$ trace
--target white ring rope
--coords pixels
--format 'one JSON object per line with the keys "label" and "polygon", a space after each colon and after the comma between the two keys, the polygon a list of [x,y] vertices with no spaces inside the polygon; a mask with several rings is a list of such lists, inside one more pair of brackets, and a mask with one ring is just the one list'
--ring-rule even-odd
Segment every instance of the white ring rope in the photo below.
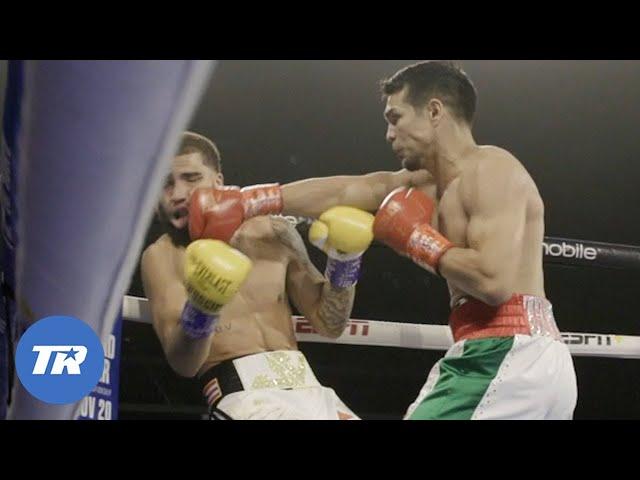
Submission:
{"label": "white ring rope", "polygon": [[[358,319],[351,319],[344,334],[337,339],[330,339],[313,332],[310,324],[303,317],[295,316],[292,319],[297,340],[302,342],[393,347],[432,350],[446,350],[452,346],[453,340],[449,326],[443,325],[415,324]],[[563,332],[562,337],[573,356],[583,356],[617,358],[640,359],[640,336],[631,336],[612,334]],[[124,320],[146,323],[151,323],[150,307],[146,298],[124,296],[122,315]]]}

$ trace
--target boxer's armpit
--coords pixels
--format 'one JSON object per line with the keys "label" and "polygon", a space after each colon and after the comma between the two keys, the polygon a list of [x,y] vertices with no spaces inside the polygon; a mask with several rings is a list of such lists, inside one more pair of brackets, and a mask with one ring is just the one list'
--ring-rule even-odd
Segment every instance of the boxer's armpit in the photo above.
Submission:
{"label": "boxer's armpit", "polygon": [[275,237],[279,243],[288,249],[293,259],[302,263],[310,263],[310,261],[306,247],[300,235],[293,225],[287,219],[280,217],[270,217],[271,223]]}

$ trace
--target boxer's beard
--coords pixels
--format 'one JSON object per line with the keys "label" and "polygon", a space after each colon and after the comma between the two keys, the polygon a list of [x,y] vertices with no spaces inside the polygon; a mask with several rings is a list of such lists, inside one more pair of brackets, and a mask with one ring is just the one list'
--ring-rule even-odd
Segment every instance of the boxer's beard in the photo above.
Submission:
{"label": "boxer's beard", "polygon": [[410,171],[416,171],[422,169],[421,160],[417,157],[413,157],[411,158],[407,158],[403,159],[402,164],[403,168],[404,168]]}
{"label": "boxer's beard", "polygon": [[176,228],[171,222],[164,209],[160,206],[157,216],[162,229],[170,238],[173,244],[177,246],[188,246],[191,242],[188,227],[180,229]]}

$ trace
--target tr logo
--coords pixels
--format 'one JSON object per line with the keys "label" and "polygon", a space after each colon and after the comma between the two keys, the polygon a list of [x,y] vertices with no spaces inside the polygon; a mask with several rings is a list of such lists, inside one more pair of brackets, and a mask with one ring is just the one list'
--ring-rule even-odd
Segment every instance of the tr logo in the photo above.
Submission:
{"label": "tr logo", "polygon": [[105,353],[99,338],[87,323],[73,317],[53,316],[38,321],[29,327],[21,337],[16,350],[16,372],[22,384],[31,395],[46,403],[65,404],[77,402],[91,392],[97,384],[103,372],[105,363]]}
{"label": "tr logo", "polygon": [[56,353],[49,373],[52,375],[63,375],[65,368],[68,375],[81,375],[80,366],[85,360],[87,355],[87,348],[81,345],[69,346],[39,345],[34,345],[31,351],[39,352],[33,369],[32,374],[37,375],[45,375],[52,353]]}

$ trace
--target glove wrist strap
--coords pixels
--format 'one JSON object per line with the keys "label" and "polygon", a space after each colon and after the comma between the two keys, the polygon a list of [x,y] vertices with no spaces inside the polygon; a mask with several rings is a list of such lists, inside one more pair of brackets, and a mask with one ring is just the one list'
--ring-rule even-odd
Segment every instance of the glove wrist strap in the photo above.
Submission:
{"label": "glove wrist strap", "polygon": [[180,324],[186,335],[193,339],[200,339],[208,337],[214,331],[219,319],[219,315],[206,313],[203,312],[193,305],[191,302],[187,301],[180,317]]}
{"label": "glove wrist strap", "polygon": [[407,246],[407,255],[417,264],[424,268],[438,273],[438,264],[441,257],[446,251],[453,247],[453,244],[445,237],[428,224],[423,224],[416,228],[409,239]]}
{"label": "glove wrist strap", "polygon": [[335,258],[331,256],[328,257],[325,273],[326,277],[334,287],[341,288],[349,288],[357,283],[360,275],[362,260],[362,253],[358,256],[348,260]]}
{"label": "glove wrist strap", "polygon": [[275,183],[271,184],[265,184],[246,187],[241,190],[242,195],[245,218],[250,218],[256,216],[274,214],[280,214],[283,209],[283,201],[281,189],[279,184]]}

